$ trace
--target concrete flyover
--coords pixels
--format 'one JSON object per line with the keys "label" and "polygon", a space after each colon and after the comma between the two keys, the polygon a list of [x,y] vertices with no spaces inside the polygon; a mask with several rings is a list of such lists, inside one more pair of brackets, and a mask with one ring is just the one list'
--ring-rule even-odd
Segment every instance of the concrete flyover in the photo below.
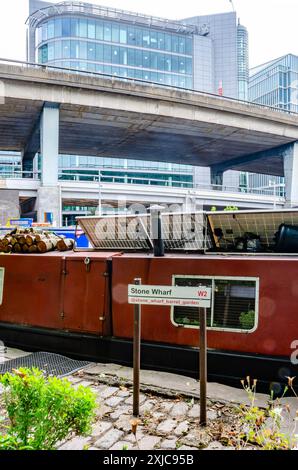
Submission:
{"label": "concrete flyover", "polygon": [[[58,177],[58,153],[103,156],[163,161],[211,167],[214,184],[220,183],[223,171],[234,169],[286,176],[287,200],[298,205],[298,189],[294,183],[298,176],[298,116],[251,104],[200,93],[116,79],[106,78],[92,74],[79,74],[54,70],[48,67],[2,64],[0,66],[0,80],[2,95],[0,110],[0,150],[17,150],[23,152],[24,163],[30,167],[30,162],[37,151],[41,151],[43,161],[42,180],[44,194],[41,198],[43,204],[50,195],[49,188],[55,189]],[[51,202],[51,209],[55,203],[54,198]]]}
{"label": "concrete flyover", "polygon": [[[262,194],[241,192],[234,191],[230,188],[226,190],[216,190],[209,188],[182,188],[144,185],[117,183],[101,183],[99,188],[99,182],[59,181],[59,186],[61,190],[61,199],[68,205],[85,204],[89,202],[98,203],[99,193],[102,201],[111,205],[140,203],[145,205],[152,204],[161,203],[169,205],[176,204],[185,208],[190,207],[195,210],[212,205],[223,207],[230,205],[234,205],[240,208],[245,208],[272,209],[273,207],[282,208],[285,202],[284,198],[277,195]],[[38,179],[27,179],[8,178],[4,180],[0,180],[0,188],[10,190],[18,191],[21,199],[37,198],[38,193],[41,183]]]}

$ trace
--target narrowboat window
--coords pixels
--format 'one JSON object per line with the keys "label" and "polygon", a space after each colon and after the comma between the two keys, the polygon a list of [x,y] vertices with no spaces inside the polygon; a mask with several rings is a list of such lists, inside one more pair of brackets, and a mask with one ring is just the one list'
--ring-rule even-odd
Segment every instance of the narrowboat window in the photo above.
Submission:
{"label": "narrowboat window", "polygon": [[[174,276],[174,285],[193,287],[203,285],[210,287],[212,290],[212,297],[211,308],[207,309],[207,326],[211,329],[217,330],[246,331],[250,331],[255,329],[257,325],[258,311],[258,278],[246,278],[228,277]],[[172,307],[172,320],[175,325],[195,328],[199,328],[199,315],[198,308],[188,307]]]}

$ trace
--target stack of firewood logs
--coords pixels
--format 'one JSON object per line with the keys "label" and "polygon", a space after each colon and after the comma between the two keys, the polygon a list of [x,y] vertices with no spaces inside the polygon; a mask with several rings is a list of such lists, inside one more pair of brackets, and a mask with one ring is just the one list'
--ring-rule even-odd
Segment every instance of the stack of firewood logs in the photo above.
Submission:
{"label": "stack of firewood logs", "polygon": [[53,233],[44,231],[38,231],[31,228],[29,229],[15,229],[3,237],[0,237],[0,253],[44,253],[55,250],[62,251],[72,250],[74,243],[73,239],[68,239],[62,236],[58,236]]}

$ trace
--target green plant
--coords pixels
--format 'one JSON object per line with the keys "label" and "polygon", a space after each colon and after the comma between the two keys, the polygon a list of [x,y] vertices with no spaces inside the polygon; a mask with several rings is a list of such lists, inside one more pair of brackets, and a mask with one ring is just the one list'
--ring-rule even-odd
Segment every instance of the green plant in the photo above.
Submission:
{"label": "green plant", "polygon": [[95,416],[96,402],[94,392],[82,386],[74,389],[68,380],[55,377],[45,377],[42,372],[37,369],[19,369],[12,373],[7,373],[0,378],[0,382],[4,387],[4,402],[10,422],[6,435],[0,439],[0,449],[15,448],[20,449],[29,448],[33,450],[53,450],[58,442],[68,437],[71,432],[80,435],[86,435],[91,429],[91,424]]}
{"label": "green plant", "polygon": [[[282,432],[282,424],[286,417],[291,420],[289,407],[281,404],[279,399],[274,400],[272,394],[267,407],[263,409],[259,407],[255,406],[256,387],[257,381],[250,382],[250,377],[246,377],[246,381],[241,381],[244,389],[247,393],[250,401],[250,406],[241,406],[242,419],[245,429],[245,431],[241,437],[244,441],[258,446],[263,450],[289,450],[295,448],[297,441],[296,425],[297,421],[295,421],[295,426],[291,434]],[[293,388],[293,379],[288,377],[288,387],[285,387],[282,398],[286,393],[289,387],[295,394],[297,396]]]}
{"label": "green plant", "polygon": [[246,312],[241,312],[239,319],[241,326],[242,329],[249,330],[253,328],[254,327],[255,317],[255,312],[254,310],[250,310]]}

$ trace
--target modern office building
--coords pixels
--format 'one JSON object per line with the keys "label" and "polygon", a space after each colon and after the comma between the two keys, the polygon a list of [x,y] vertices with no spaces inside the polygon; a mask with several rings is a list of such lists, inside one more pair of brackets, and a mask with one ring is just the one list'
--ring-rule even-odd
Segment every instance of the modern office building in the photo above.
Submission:
{"label": "modern office building", "polygon": [[298,112],[298,56],[291,54],[289,54],[261,65],[252,69],[250,73],[249,88],[249,97],[252,102],[270,106],[277,107],[285,111]]}
{"label": "modern office building", "polygon": [[[164,86],[178,87],[212,93],[238,99],[247,99],[246,92],[248,85],[248,38],[246,29],[237,23],[237,16],[235,12],[176,20],[163,19],[82,2],[70,1],[55,3],[38,0],[29,0],[29,17],[27,21],[27,62],[71,69],[76,73],[96,73],[151,82]],[[152,163],[139,160],[103,158],[72,155],[60,155],[59,168],[59,179],[95,180],[99,177],[105,182],[118,182],[162,185],[178,187],[210,186],[210,168],[196,168],[185,165],[159,163],[159,155],[152,155]],[[238,172],[227,171],[224,176],[223,185],[231,187],[238,187],[240,176]],[[41,155],[35,159],[34,168],[23,167],[23,170],[38,172],[41,164]],[[16,171],[2,157],[0,167],[5,171]]]}
{"label": "modern office building", "polygon": [[[289,54],[253,68],[250,72],[249,87],[249,100],[255,103],[278,108],[287,112],[294,112],[298,113],[298,55]],[[252,187],[262,187],[271,184],[274,186],[277,185],[277,191],[282,194],[284,190],[283,188],[284,178],[272,177],[268,175],[251,175],[248,177]]]}

